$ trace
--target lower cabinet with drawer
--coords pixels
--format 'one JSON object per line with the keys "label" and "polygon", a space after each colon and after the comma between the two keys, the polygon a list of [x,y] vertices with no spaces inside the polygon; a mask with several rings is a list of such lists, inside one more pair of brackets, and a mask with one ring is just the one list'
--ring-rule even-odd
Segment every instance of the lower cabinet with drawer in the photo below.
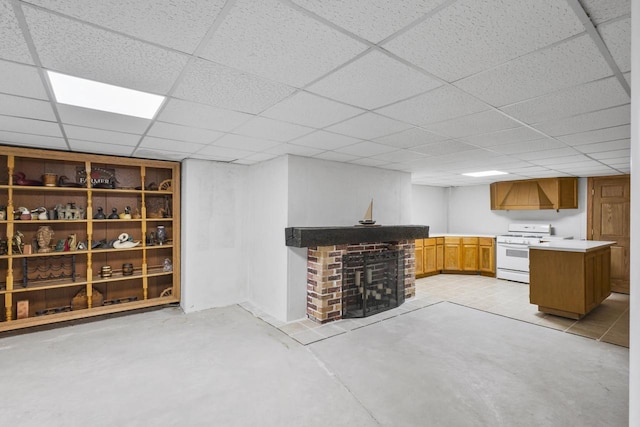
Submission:
{"label": "lower cabinet with drawer", "polygon": [[458,236],[444,236],[416,240],[416,277],[422,277],[442,273],[471,273],[480,274],[495,277],[495,239],[490,237]]}

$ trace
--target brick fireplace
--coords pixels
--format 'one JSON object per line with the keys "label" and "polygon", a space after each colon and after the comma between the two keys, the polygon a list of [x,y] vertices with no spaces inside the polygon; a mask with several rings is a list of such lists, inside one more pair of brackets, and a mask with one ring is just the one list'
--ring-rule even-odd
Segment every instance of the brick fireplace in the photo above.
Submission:
{"label": "brick fireplace", "polygon": [[[367,282],[367,272],[357,266],[346,272],[351,277],[345,277],[344,261],[346,255],[380,254],[392,251],[399,251],[399,269],[403,278],[399,284],[396,297],[392,299],[399,305],[407,298],[415,297],[415,239],[428,237],[428,226],[388,226],[384,227],[332,227],[310,228],[286,228],[287,246],[307,247],[307,307],[306,312],[308,318],[319,323],[326,323],[343,318],[349,295],[353,293],[355,278],[354,274],[359,276],[358,281]],[[375,276],[377,267],[373,266],[369,272],[369,279]],[[371,313],[394,307],[376,307]]]}

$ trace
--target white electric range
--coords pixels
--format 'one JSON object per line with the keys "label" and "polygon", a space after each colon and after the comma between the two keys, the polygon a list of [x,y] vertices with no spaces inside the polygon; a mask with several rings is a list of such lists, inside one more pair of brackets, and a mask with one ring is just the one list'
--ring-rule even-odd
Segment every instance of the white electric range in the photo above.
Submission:
{"label": "white electric range", "polygon": [[497,236],[496,241],[496,277],[502,279],[510,280],[525,283],[529,283],[529,246],[540,242],[558,239],[571,239],[574,237],[562,236],[556,236],[551,234],[552,229],[551,225],[545,224],[510,224],[508,230],[507,234]]}

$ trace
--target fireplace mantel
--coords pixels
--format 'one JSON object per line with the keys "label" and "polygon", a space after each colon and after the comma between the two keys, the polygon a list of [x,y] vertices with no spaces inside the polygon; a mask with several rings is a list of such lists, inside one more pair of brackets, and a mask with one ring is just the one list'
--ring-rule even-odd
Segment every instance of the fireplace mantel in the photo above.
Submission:
{"label": "fireplace mantel", "polygon": [[421,225],[395,225],[393,226],[353,226],[331,227],[289,227],[285,229],[285,237],[287,246],[300,248],[305,247],[309,247],[346,244],[368,242],[391,242],[403,240],[412,240],[425,238],[429,238],[429,226]]}

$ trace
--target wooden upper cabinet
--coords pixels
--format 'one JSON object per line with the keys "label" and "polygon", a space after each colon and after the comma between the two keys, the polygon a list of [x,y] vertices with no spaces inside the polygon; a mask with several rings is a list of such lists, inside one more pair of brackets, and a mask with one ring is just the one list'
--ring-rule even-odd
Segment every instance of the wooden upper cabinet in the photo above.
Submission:
{"label": "wooden upper cabinet", "polygon": [[577,177],[563,177],[559,178],[547,178],[511,181],[493,182],[490,187],[491,210],[511,210],[574,209],[578,208],[577,187]]}

